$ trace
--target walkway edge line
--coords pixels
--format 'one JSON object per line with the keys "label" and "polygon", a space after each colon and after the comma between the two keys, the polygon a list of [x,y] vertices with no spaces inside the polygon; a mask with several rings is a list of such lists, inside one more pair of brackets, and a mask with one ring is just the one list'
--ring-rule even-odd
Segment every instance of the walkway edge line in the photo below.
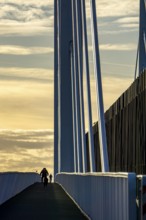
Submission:
{"label": "walkway edge line", "polygon": [[63,190],[69,197],[78,208],[81,212],[88,220],[92,220],[83,210],[77,203],[69,194],[65,189],[60,183],[56,182],[59,186],[60,185]]}

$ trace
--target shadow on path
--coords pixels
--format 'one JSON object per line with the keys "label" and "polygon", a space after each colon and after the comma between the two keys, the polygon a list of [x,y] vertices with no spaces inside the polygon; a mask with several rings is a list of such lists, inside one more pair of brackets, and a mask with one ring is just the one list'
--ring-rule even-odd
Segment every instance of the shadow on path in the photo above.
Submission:
{"label": "shadow on path", "polygon": [[36,183],[26,189],[18,195],[17,195],[0,206],[0,220],[71,220],[85,220],[87,219],[80,211],[58,184],[48,184],[48,185],[45,189],[42,183]]}

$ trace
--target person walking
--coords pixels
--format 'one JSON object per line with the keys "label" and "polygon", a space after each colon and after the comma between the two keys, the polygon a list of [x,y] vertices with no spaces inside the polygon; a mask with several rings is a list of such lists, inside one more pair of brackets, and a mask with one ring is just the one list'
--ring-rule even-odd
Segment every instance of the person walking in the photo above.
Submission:
{"label": "person walking", "polygon": [[41,182],[45,182],[44,181],[47,177],[49,174],[46,168],[43,168],[41,172],[40,171],[41,178]]}
{"label": "person walking", "polygon": [[50,184],[52,181],[52,174],[49,175],[50,180]]}

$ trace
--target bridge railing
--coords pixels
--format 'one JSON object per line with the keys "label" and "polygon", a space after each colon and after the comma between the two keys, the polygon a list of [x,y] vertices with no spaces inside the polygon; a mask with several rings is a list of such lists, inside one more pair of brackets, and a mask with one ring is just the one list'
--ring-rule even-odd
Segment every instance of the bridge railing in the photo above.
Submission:
{"label": "bridge railing", "polygon": [[56,175],[56,182],[58,182],[73,199],[86,214],[92,219],[105,220],[105,219],[112,220],[136,220],[136,175],[133,173],[104,173],[88,174],[72,174],[62,173]]}
{"label": "bridge railing", "polygon": [[35,183],[36,182],[40,182],[40,175],[39,175],[36,173],[30,173],[12,172],[7,172],[5,173],[0,173],[0,205],[6,201],[22,191],[23,190],[29,186]]}
{"label": "bridge railing", "polygon": [[137,178],[137,198],[138,214],[138,220],[146,220],[146,175],[138,175]]}

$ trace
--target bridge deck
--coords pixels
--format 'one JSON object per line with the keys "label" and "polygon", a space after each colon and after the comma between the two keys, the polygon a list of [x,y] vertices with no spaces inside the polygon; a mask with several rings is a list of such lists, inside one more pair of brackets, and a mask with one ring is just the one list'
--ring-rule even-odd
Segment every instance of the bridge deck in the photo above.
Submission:
{"label": "bridge deck", "polygon": [[41,183],[36,183],[26,189],[18,195],[6,202],[2,205],[0,207],[0,219],[3,220],[37,220],[47,219],[52,220],[80,220],[87,219],[80,211],[59,185],[55,184],[49,184],[45,189]]}

